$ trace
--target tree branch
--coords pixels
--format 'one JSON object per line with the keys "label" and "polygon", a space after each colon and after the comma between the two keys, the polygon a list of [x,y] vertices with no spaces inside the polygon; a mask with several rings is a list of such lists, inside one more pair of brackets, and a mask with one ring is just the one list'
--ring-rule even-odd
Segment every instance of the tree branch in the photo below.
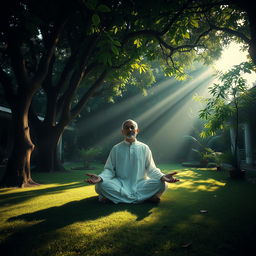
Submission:
{"label": "tree branch", "polygon": [[38,70],[34,78],[33,83],[34,87],[38,88],[42,83],[46,76],[48,72],[48,70],[50,63],[55,51],[55,48],[60,38],[61,33],[63,30],[67,21],[67,19],[65,19],[65,20],[56,25],[55,28],[52,33],[51,39],[49,40],[49,44],[45,53],[41,59],[39,65]]}
{"label": "tree branch", "polygon": [[238,31],[233,30],[228,28],[223,28],[216,26],[213,24],[209,24],[211,28],[212,29],[225,32],[229,34],[233,35],[242,39],[245,43],[250,44],[251,40],[242,33]]}
{"label": "tree branch", "polygon": [[172,17],[168,23],[164,28],[159,34],[162,35],[166,34],[170,29],[174,22],[180,17],[184,10],[186,10],[189,4],[193,2],[192,0],[187,0],[187,2],[185,2],[177,13]]}
{"label": "tree branch", "polygon": [[130,39],[134,37],[137,37],[142,35],[146,35],[151,36],[157,38],[155,37],[159,37],[161,36],[160,32],[153,30],[138,30],[140,31],[136,31],[128,33],[124,38],[122,42],[122,46],[123,45]]}
{"label": "tree branch", "polygon": [[[64,86],[66,81],[67,81],[68,77],[74,68],[75,63],[77,62],[77,58],[81,52],[81,46],[85,44],[86,40],[85,38],[81,43],[79,47],[76,48],[75,52],[71,55],[66,63],[60,78],[57,84],[56,89],[57,93],[60,93]],[[91,41],[90,39],[89,41]]]}
{"label": "tree branch", "polygon": [[21,52],[20,46],[20,42],[19,38],[16,37],[15,32],[16,31],[8,31],[7,36],[8,44],[7,49],[9,53],[11,60],[11,62],[15,76],[20,87],[28,87],[29,84],[29,80],[28,76],[24,57]]}
{"label": "tree branch", "polygon": [[97,66],[97,63],[93,63],[89,65],[88,64],[87,62],[93,51],[96,45],[99,38],[99,36],[95,36],[91,42],[88,51],[84,51],[83,55],[81,57],[82,63],[80,63],[80,64],[76,70],[75,69],[72,76],[70,79],[69,86],[62,98],[63,102],[62,114],[61,116],[69,115],[70,107],[71,100],[75,93],[81,81],[84,77],[86,75],[94,68]]}
{"label": "tree branch", "polygon": [[107,74],[108,73],[107,70],[104,70],[100,75],[98,78],[91,86],[83,96],[77,104],[72,110],[71,112],[72,118],[73,118],[78,115],[83,107],[86,103],[91,97],[95,92],[101,85]]}

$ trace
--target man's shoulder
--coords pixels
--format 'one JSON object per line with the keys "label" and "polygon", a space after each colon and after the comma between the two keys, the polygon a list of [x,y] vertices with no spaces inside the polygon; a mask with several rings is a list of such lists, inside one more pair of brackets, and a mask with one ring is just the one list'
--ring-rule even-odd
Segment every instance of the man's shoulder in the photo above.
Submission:
{"label": "man's shoulder", "polygon": [[145,149],[149,149],[149,146],[143,142],[139,141],[136,141],[136,145]]}
{"label": "man's shoulder", "polygon": [[116,144],[112,147],[114,149],[120,147],[124,145],[124,141],[122,141]]}

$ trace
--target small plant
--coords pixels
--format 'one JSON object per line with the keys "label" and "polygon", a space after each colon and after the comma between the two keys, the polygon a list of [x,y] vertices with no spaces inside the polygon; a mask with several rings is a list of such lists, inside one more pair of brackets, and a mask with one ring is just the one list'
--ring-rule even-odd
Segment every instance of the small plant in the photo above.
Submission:
{"label": "small plant", "polygon": [[82,159],[84,166],[84,168],[90,168],[91,166],[92,161],[94,161],[101,153],[101,149],[99,148],[92,147],[87,149],[82,149],[79,151],[80,155],[80,156]]}
{"label": "small plant", "polygon": [[217,167],[221,161],[218,153],[222,153],[220,152],[216,152],[211,148],[208,146],[213,138],[217,137],[217,136],[205,138],[197,138],[193,136],[189,135],[186,135],[185,138],[188,139],[194,143],[197,147],[198,148],[192,148],[192,151],[196,153],[199,156],[200,164],[202,167],[206,167],[208,165],[209,161],[209,160],[213,160],[216,164]]}
{"label": "small plant", "polygon": [[221,167],[223,162],[223,153],[221,152],[216,152],[210,148],[208,148],[208,153],[207,158],[212,161],[213,161],[216,166],[217,170],[217,171],[221,171]]}

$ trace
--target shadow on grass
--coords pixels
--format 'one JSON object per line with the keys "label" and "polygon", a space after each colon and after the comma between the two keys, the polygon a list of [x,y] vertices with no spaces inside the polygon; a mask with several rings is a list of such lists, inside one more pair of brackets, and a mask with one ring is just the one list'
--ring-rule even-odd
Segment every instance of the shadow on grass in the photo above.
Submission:
{"label": "shadow on grass", "polygon": [[[79,182],[75,183],[63,185],[60,185],[48,188],[41,188],[38,185],[38,189],[20,191],[11,193],[5,194],[0,195],[0,207],[7,205],[13,205],[19,203],[21,203],[34,197],[51,194],[61,193],[64,189],[65,190],[82,187],[88,185],[83,182]],[[2,190],[2,192],[10,191],[7,188],[6,190]]]}
{"label": "shadow on grass", "polygon": [[[66,182],[66,184],[58,185],[53,187],[47,188],[39,186],[38,185],[38,189],[35,188],[31,190],[26,190],[16,192],[12,192],[4,194],[0,194],[0,207],[7,205],[9,206],[24,202],[24,201],[32,199],[34,197],[51,194],[61,193],[65,190],[82,187],[89,186],[85,182],[81,181],[84,175],[78,175],[70,173],[70,177],[65,177],[65,179],[60,182],[56,181],[57,184],[61,184],[62,182]],[[200,186],[205,186],[206,190],[214,185],[209,181],[205,180],[206,176],[209,178],[216,179],[223,182],[228,183],[232,183],[224,173],[213,171],[200,170],[196,169],[195,170],[189,169],[184,169],[178,173],[177,178],[181,179],[181,184],[184,184],[183,188],[192,191]],[[192,182],[193,186],[185,186],[187,181]],[[1,189],[1,192],[5,192],[10,191],[10,189]],[[68,180],[70,184],[67,184]],[[48,185],[51,185],[50,181]],[[180,183],[177,184],[180,189],[179,185]]]}
{"label": "shadow on grass", "polygon": [[8,221],[21,220],[30,221],[39,220],[43,220],[51,229],[55,229],[64,227],[73,223],[81,221],[92,220],[106,216],[114,212],[121,211],[128,211],[137,216],[137,221],[141,220],[150,215],[150,210],[157,205],[150,203],[138,204],[135,208],[133,204],[119,204],[109,203],[103,204],[98,202],[98,196],[94,196],[92,197],[77,201],[73,201],[63,205],[49,208],[32,213],[25,214],[15,217],[9,219]]}
{"label": "shadow on grass", "polygon": [[[196,173],[185,172],[178,175],[183,179],[190,180],[196,182],[192,187],[179,187],[175,190],[170,189],[157,210],[157,218],[152,222],[139,226],[124,223],[124,225],[114,227],[100,239],[105,239],[102,246],[111,252],[104,254],[102,250],[101,255],[194,255],[200,256],[211,255],[235,255],[244,256],[255,243],[255,220],[256,208],[253,200],[255,193],[255,185],[242,182],[228,180],[225,174],[198,170]],[[126,211],[136,216],[137,223],[150,215],[155,205],[149,204],[132,205],[128,204],[101,204],[97,202],[97,197],[91,197],[82,200],[69,202],[63,205],[13,217],[9,219],[9,223],[17,224],[17,229],[6,240],[1,246],[0,252],[9,252],[2,255],[23,255],[30,256],[39,255],[61,255],[64,251],[63,255],[93,255],[99,243],[98,237],[91,234],[80,233],[72,234],[72,224],[94,220],[99,221],[103,218],[119,211]],[[204,179],[227,180],[227,184],[214,191],[205,190],[192,193],[197,185],[209,185]],[[84,185],[82,183],[81,183],[33,191],[22,192],[27,199],[32,196],[42,195],[44,192],[49,193]],[[64,235],[60,229],[71,226],[70,234]],[[182,243],[193,242],[192,246],[186,249],[182,248]],[[200,214],[201,209],[208,210],[207,214]],[[43,253],[35,250],[43,247]],[[54,246],[61,250],[57,254]],[[66,239],[71,242],[65,244]],[[27,223],[24,228],[23,221]],[[118,243],[117,247],[112,245]],[[16,200],[23,200],[21,197]],[[89,242],[85,243],[86,238]]]}
{"label": "shadow on grass", "polygon": [[[0,207],[7,205],[9,206],[24,202],[24,201],[32,199],[34,197],[51,194],[55,194],[63,192],[65,190],[82,187],[89,185],[82,181],[82,177],[85,177],[84,174],[82,175],[70,172],[65,175],[70,177],[66,177],[62,182],[68,183],[72,182],[74,183],[54,186],[55,187],[45,188],[38,185],[38,189],[34,188],[33,190],[26,190],[10,193],[4,194],[0,194]],[[183,169],[184,172],[179,172],[178,176],[183,179],[184,177],[187,181],[189,180],[194,181],[205,178],[205,171],[192,172],[190,169]],[[56,182],[51,180],[48,185],[52,185],[50,184],[53,183],[61,184],[60,179],[57,174],[56,178]],[[209,172],[207,175],[215,176],[214,172]],[[1,192],[5,192],[10,191],[10,189],[2,189]],[[187,173],[189,170],[192,174]],[[47,184],[41,184],[46,186]],[[202,186],[203,184],[205,182],[202,182]]]}
{"label": "shadow on grass", "polygon": [[[16,255],[18,251],[20,255],[33,255],[32,250],[36,247],[45,243],[53,238],[46,236],[48,234],[77,222],[82,222],[99,219],[119,211],[127,211],[136,216],[136,221],[139,221],[145,218],[151,214],[151,209],[157,205],[151,203],[147,203],[134,205],[130,204],[119,204],[117,205],[112,203],[102,204],[98,202],[98,196],[88,198],[78,201],[73,201],[57,207],[53,207],[31,213],[21,215],[8,219],[8,222],[23,220],[27,222],[32,222],[37,221],[37,223],[24,228],[22,227],[10,236],[7,239],[0,247],[0,252],[8,252],[8,255]],[[15,244],[15,248],[11,245]]]}

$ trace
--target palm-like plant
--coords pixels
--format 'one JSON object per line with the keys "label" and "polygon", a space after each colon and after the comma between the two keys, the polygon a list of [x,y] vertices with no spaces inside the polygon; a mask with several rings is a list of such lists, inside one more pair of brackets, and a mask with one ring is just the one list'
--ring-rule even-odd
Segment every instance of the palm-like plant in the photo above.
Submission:
{"label": "palm-like plant", "polygon": [[200,162],[202,166],[207,166],[209,160],[213,160],[217,167],[221,165],[221,157],[220,159],[221,152],[216,152],[211,148],[209,146],[213,140],[219,137],[219,136],[206,137],[206,138],[199,137],[197,138],[191,135],[185,135],[184,137],[189,140],[193,142],[196,146],[196,149],[194,146],[192,149],[193,152],[197,153],[200,159]]}

